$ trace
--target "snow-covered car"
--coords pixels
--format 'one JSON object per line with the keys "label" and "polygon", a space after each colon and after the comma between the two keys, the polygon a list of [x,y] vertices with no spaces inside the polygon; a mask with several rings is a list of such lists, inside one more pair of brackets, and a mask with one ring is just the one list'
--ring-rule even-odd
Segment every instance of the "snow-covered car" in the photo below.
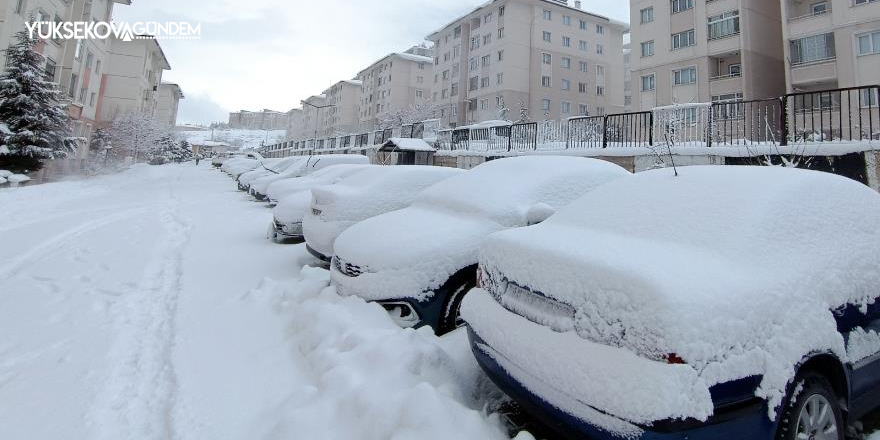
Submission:
{"label": "snow-covered car", "polygon": [[318,186],[334,184],[372,165],[361,165],[345,164],[331,166],[304,177],[286,180],[274,183],[269,189],[269,193],[279,197],[284,194],[273,210],[273,219],[266,237],[272,240],[303,239],[303,219],[310,206],[311,198],[311,188]]}
{"label": "snow-covered car", "polygon": [[[383,166],[369,167],[332,186],[320,186],[312,188],[310,206],[303,220],[303,229],[308,251],[314,256],[324,262],[329,263],[332,256],[336,238],[344,231],[353,225],[369,218],[409,206],[420,192],[439,182],[464,172],[464,170],[444,167],[407,165],[403,166]],[[382,235],[395,234],[397,231],[387,231]]]}
{"label": "snow-covered car", "polygon": [[20,174],[14,174],[6,178],[9,184],[14,187],[21,186],[26,184],[33,180],[29,176]]}
{"label": "snow-covered car", "polygon": [[275,175],[283,172],[291,167],[296,167],[305,161],[305,157],[291,157],[282,159],[268,159],[261,161],[260,165],[252,171],[242,174],[238,179],[238,188],[242,191],[249,191],[251,184],[261,177]]}
{"label": "snow-covered car", "polygon": [[262,177],[253,182],[250,186],[249,193],[259,200],[265,200],[270,185],[284,180],[302,177],[331,166],[345,164],[369,165],[370,161],[367,156],[358,154],[332,154],[328,155],[322,155],[303,157],[303,160],[296,165],[292,166],[280,173]]}
{"label": "snow-covered car", "polygon": [[260,166],[260,162],[254,159],[236,158],[228,160],[221,166],[221,170],[234,179],[238,179],[240,175],[253,170]]}
{"label": "snow-covered car", "polygon": [[487,375],[529,412],[572,437],[599,439],[782,439],[843,439],[847,424],[857,420],[880,403],[880,194],[856,182],[833,174],[779,167],[696,166],[680,169],[677,178],[670,169],[648,171],[604,185],[568,206],[541,225],[493,234],[480,249],[480,288],[472,290],[462,302],[462,316],[468,325],[472,350]]}
{"label": "snow-covered car", "polygon": [[366,220],[346,230],[335,242],[331,275],[341,295],[353,295],[381,304],[398,324],[404,327],[428,325],[441,335],[458,327],[459,306],[463,295],[475,285],[479,244],[493,232],[539,223],[561,208],[601,185],[632,174],[619,166],[602,160],[573,157],[531,156],[495,160],[481,164],[467,173],[441,182],[420,194],[410,207]]}

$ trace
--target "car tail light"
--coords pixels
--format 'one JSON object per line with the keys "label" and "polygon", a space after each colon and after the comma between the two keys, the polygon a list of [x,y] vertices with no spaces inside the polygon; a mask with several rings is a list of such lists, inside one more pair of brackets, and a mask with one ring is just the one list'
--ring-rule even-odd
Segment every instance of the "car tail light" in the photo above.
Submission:
{"label": "car tail light", "polygon": [[686,361],[674,353],[669,353],[671,354],[667,354],[664,358],[664,360],[667,364],[674,365],[686,365]]}

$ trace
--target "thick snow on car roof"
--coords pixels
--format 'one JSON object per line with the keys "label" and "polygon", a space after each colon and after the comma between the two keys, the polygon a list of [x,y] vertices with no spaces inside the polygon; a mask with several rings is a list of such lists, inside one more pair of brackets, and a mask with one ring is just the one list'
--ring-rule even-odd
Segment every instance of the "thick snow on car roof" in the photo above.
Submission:
{"label": "thick snow on car roof", "polygon": [[272,183],[268,188],[267,195],[274,200],[279,200],[286,195],[309,189],[314,186],[333,183],[335,180],[343,178],[371,165],[351,164],[340,164],[326,167],[306,176],[295,178],[291,178]]}
{"label": "thick snow on car roof", "polygon": [[408,166],[382,166],[368,167],[345,179],[336,185],[317,188],[313,191],[317,197],[320,192],[322,198],[326,199],[330,193],[370,192],[377,190],[383,190],[392,191],[396,188],[412,184],[413,182],[428,181],[435,181],[439,178],[444,178],[463,172],[462,170],[450,168],[430,166],[406,165]]}
{"label": "thick snow on car roof", "polygon": [[572,193],[581,194],[580,188],[592,188],[613,178],[630,174],[620,166],[604,161],[577,157],[531,156],[501,159],[487,162],[476,167],[467,173],[433,186],[420,195],[414,205],[449,209],[461,213],[481,214],[507,227],[519,226],[530,208],[539,203],[558,208],[572,199]]}
{"label": "thick snow on car roof", "polygon": [[[850,179],[824,173],[786,168],[706,166],[681,168],[678,178],[668,169],[650,171],[612,182],[583,197],[540,226],[493,234],[480,253],[487,273],[519,284],[576,308],[572,327],[585,339],[625,348],[651,358],[674,352],[696,369],[709,386],[753,375],[765,376],[758,395],[771,399],[771,408],[781,401],[791,370],[806,353],[828,350],[846,361],[848,353],[830,310],[848,303],[866,306],[880,293],[880,194]],[[873,338],[874,353],[880,351],[880,335]]]}

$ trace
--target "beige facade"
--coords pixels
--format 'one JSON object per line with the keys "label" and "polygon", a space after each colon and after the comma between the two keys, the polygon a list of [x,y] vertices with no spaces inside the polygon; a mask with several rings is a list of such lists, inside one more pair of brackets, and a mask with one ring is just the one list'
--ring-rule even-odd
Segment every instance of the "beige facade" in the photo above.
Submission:
{"label": "beige facade", "polygon": [[267,109],[259,111],[252,111],[242,110],[238,112],[230,113],[228,123],[229,127],[237,129],[265,130],[287,130],[289,126],[290,122],[288,113]]}
{"label": "beige facade", "polygon": [[357,113],[359,129],[369,131],[377,128],[392,115],[413,110],[429,103],[430,98],[433,58],[431,49],[419,46],[415,46],[404,52],[390,54],[358,73],[356,79],[362,83]]}
{"label": "beige facade", "polygon": [[786,64],[785,72],[790,92],[807,91],[880,84],[880,4],[879,0],[781,0],[784,24],[784,45]]}
{"label": "beige facade", "polygon": [[159,86],[162,81],[163,71],[171,69],[168,61],[158,41],[152,38],[138,39],[129,41],[113,38],[110,41],[109,60],[104,82],[103,96],[99,104],[99,116],[100,120],[109,122],[120,116],[133,113],[155,118],[159,104]]}
{"label": "beige facade", "polygon": [[326,105],[331,106],[324,110],[323,116],[320,118],[321,124],[320,136],[332,136],[355,132],[359,124],[359,103],[362,93],[362,82],[357,80],[347,80],[338,82],[323,92],[326,97]]}
{"label": "beige facade", "polygon": [[633,103],[633,110],[646,110],[659,106],[727,99],[758,99],[780,96],[785,92],[785,86],[780,3],[776,0],[630,0],[631,28]]}
{"label": "beige facade", "polygon": [[172,83],[163,83],[159,85],[158,96],[158,105],[155,118],[160,125],[167,128],[173,128],[177,125],[179,101],[185,97],[179,85]]}
{"label": "beige facade", "polygon": [[540,0],[500,0],[489,3],[454,21],[428,37],[435,45],[434,81],[432,85],[432,97],[444,125],[461,125],[493,119],[519,119],[522,108],[526,109],[531,120],[560,119],[580,115],[590,115],[621,112],[624,107],[623,35],[626,25],[580,9],[580,2]]}
{"label": "beige facade", "polygon": [[321,130],[323,126],[323,120],[326,116],[326,113],[328,109],[327,98],[325,95],[315,95],[306,99],[302,102],[303,106],[303,120],[302,118],[303,135],[302,139],[314,139],[321,136]]}
{"label": "beige facade", "polygon": [[304,117],[304,111],[298,107],[287,112],[288,118],[288,125],[287,129],[286,140],[299,140],[305,138]]}

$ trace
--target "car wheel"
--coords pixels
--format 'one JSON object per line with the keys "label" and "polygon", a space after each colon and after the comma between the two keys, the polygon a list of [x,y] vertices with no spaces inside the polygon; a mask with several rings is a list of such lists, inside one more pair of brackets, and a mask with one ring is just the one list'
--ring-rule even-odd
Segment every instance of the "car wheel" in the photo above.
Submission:
{"label": "car wheel", "polygon": [[444,286],[439,289],[438,293],[444,297],[444,301],[438,328],[436,332],[438,336],[451,332],[464,324],[460,316],[460,309],[463,298],[468,291],[475,287],[476,281],[476,266],[470,266],[455,274]]}
{"label": "car wheel", "polygon": [[844,440],[845,427],[842,410],[838,399],[829,381],[822,376],[814,373],[807,373],[803,378],[796,382],[795,390],[782,414],[777,439],[782,440]]}

